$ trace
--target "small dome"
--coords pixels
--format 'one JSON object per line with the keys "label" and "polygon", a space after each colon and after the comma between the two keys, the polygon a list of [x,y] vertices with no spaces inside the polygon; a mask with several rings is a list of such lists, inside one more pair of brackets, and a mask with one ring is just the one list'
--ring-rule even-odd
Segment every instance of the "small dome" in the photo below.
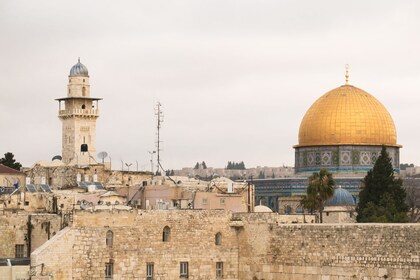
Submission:
{"label": "small dome", "polygon": [[254,207],[254,212],[257,213],[270,213],[274,212],[268,207],[263,205],[259,205]]}
{"label": "small dome", "polygon": [[88,77],[88,71],[87,67],[80,62],[80,57],[78,60],[78,63],[73,66],[70,71],[70,77],[79,76],[83,76]]}
{"label": "small dome", "polygon": [[340,187],[336,189],[335,189],[333,197],[331,197],[327,202],[326,200],[325,206],[355,206],[355,202],[353,196],[346,190]]}

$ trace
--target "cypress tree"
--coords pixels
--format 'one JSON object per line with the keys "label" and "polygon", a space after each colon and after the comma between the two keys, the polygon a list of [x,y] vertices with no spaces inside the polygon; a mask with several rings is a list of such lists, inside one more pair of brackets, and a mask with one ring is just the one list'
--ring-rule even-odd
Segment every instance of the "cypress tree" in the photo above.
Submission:
{"label": "cypress tree", "polygon": [[365,177],[363,181],[363,187],[359,195],[359,202],[356,209],[358,222],[407,222],[408,218],[407,213],[408,207],[405,201],[406,193],[402,186],[402,180],[399,178],[395,178],[390,157],[385,147],[382,147],[381,153],[374,166]]}

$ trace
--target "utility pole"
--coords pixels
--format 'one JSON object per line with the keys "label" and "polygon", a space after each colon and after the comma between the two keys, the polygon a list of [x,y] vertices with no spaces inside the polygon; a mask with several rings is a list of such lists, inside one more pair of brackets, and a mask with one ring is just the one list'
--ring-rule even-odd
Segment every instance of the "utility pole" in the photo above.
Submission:
{"label": "utility pole", "polygon": [[160,133],[161,125],[163,121],[163,113],[161,109],[161,105],[162,106],[160,102],[157,102],[155,109],[155,114],[157,118],[157,130],[156,134],[157,138],[156,144],[157,162],[157,171],[156,171],[159,175],[160,171],[160,150],[161,152],[160,145],[161,141],[160,140]]}

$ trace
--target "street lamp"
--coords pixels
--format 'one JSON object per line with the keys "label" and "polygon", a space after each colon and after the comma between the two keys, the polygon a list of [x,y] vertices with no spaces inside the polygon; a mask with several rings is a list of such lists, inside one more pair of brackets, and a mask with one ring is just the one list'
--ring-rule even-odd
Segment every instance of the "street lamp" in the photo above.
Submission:
{"label": "street lamp", "polygon": [[127,163],[124,164],[128,167],[127,168],[129,172],[129,169],[132,164],[132,163],[129,164]]}

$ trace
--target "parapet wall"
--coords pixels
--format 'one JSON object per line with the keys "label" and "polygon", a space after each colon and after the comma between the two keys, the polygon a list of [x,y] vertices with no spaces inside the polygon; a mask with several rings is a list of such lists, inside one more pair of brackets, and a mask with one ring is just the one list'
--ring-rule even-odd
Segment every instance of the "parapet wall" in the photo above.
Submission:
{"label": "parapet wall", "polygon": [[258,222],[251,216],[242,216],[244,226],[239,235],[239,251],[240,258],[239,279],[341,279],[420,279],[420,224],[343,224],[339,225],[327,224],[279,224],[271,222],[269,218],[266,223],[261,221],[265,218],[261,217]]}

